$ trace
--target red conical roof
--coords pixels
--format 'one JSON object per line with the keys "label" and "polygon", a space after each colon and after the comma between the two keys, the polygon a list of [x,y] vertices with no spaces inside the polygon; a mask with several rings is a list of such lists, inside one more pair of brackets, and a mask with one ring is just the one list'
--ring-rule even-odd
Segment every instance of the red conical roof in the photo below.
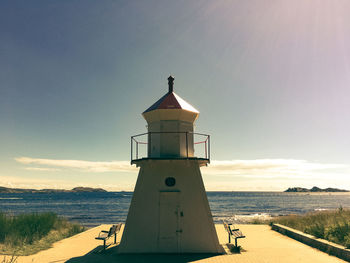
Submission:
{"label": "red conical roof", "polygon": [[200,112],[179,96],[173,92],[168,92],[156,102],[146,110],[143,113],[149,112],[154,110],[163,109],[181,109],[192,112],[196,113]]}

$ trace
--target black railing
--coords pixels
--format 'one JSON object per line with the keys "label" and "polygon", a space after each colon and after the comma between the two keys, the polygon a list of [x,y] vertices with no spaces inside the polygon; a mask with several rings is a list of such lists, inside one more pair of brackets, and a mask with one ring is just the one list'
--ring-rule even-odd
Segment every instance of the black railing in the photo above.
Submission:
{"label": "black railing", "polygon": [[[184,149],[180,150],[176,156],[172,156],[172,158],[195,158],[210,159],[210,135],[198,133],[188,132],[149,132],[131,136],[131,161],[132,161],[144,158],[167,158],[167,154],[162,153],[160,149],[158,149],[158,155],[160,156],[155,157],[154,153],[149,145],[153,145],[152,141],[152,137],[156,135],[173,134],[180,136],[184,136],[181,144]],[[174,142],[180,144],[180,140]],[[161,147],[159,143],[157,147]],[[179,144],[179,148],[181,147]]]}

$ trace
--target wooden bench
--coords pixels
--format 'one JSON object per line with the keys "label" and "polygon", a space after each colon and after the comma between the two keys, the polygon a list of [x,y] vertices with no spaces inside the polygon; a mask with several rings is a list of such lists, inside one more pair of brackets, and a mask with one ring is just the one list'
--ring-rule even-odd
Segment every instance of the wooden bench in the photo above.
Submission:
{"label": "wooden bench", "polygon": [[117,235],[119,232],[121,228],[122,223],[118,223],[120,224],[114,225],[111,227],[110,227],[109,231],[102,230],[99,234],[95,239],[99,240],[103,240],[104,244],[103,245],[105,251],[106,247],[106,242],[110,237],[114,236],[114,244],[116,244]]}
{"label": "wooden bench", "polygon": [[228,222],[223,221],[223,223],[224,227],[228,234],[228,240],[230,244],[231,242],[231,237],[235,239],[235,245],[237,248],[237,239],[241,238],[245,238],[245,237],[242,232],[238,229],[231,229],[232,224],[226,223]]}

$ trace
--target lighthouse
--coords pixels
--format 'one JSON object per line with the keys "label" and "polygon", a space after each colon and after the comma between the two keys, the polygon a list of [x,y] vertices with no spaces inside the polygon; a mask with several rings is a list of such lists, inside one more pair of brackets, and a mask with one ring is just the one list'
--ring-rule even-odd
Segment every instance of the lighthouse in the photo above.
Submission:
{"label": "lighthouse", "polygon": [[[210,135],[194,133],[194,124],[200,112],[180,97],[174,91],[174,79],[171,75],[168,79],[168,92],[141,114],[147,122],[147,133],[131,136],[131,163],[140,168],[121,241],[118,249],[119,253],[222,253],[222,248],[219,243],[206,194],[201,174],[200,167],[205,166],[210,162]],[[147,147],[143,157],[141,153],[141,147]],[[197,147],[202,147],[198,152],[202,156],[196,156]]]}

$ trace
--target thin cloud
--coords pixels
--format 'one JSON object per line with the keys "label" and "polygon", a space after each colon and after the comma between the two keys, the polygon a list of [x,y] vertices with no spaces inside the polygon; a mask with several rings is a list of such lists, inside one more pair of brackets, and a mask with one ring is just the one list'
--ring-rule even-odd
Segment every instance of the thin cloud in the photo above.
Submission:
{"label": "thin cloud", "polygon": [[126,161],[121,161],[99,162],[79,160],[68,160],[46,159],[37,158],[23,157],[19,157],[14,159],[20,163],[28,165],[40,165],[53,167],[57,167],[75,169],[90,172],[133,172],[138,170],[135,167],[130,165],[130,162]]}
{"label": "thin cloud", "polygon": [[[311,187],[316,184],[321,187],[333,187],[349,189],[348,176],[350,172],[350,164],[339,164],[312,162],[304,160],[286,159],[257,159],[255,160],[213,160],[208,167],[203,167],[202,172],[204,176],[206,188],[208,190],[282,190],[292,186],[300,186]],[[97,162],[80,160],[63,160],[25,157],[19,157],[14,159],[19,163],[25,166],[24,169],[36,171],[51,171],[58,170],[62,172],[71,170],[76,171],[99,173],[110,172],[127,172],[132,173],[136,176],[138,168],[131,166],[128,161]],[[1,185],[9,187],[30,188],[63,188],[68,189],[82,184],[73,181],[49,179],[38,179],[25,177],[21,178],[0,176]],[[132,190],[135,182],[128,175],[128,179],[118,180],[114,184],[110,180],[108,184],[97,186],[110,190]],[[83,186],[91,186],[96,187],[96,183],[91,182],[87,179]]]}
{"label": "thin cloud", "polygon": [[265,175],[270,177],[291,175],[295,176],[306,175],[311,175],[315,173],[320,173],[333,171],[334,172],[344,172],[349,171],[350,166],[342,164],[326,164],[314,162],[309,162],[305,160],[285,159],[259,159],[255,160],[242,160],[220,161],[212,161],[210,166],[202,171],[207,174],[224,175],[236,175],[259,176]]}
{"label": "thin cloud", "polygon": [[36,167],[26,167],[25,170],[36,171],[60,171],[60,169],[56,168],[52,168]]}
{"label": "thin cloud", "polygon": [[26,177],[8,176],[2,176],[1,174],[0,179],[0,185],[5,187],[14,188],[31,188],[35,189],[52,188],[63,188],[68,189],[72,186],[70,184],[63,180],[53,179],[46,179],[30,178]]}
{"label": "thin cloud", "polygon": [[[257,176],[273,177],[280,176],[301,176],[319,174],[325,173],[329,174],[331,172],[344,174],[350,172],[350,165],[340,164],[327,164],[315,162],[310,162],[305,160],[285,159],[257,159],[255,160],[214,160],[208,167],[203,169],[203,173],[210,175],[238,175],[254,177]],[[24,169],[42,171],[52,171],[62,169],[72,169],[90,172],[136,172],[137,168],[133,166],[127,161],[121,161],[99,162],[79,160],[66,160],[48,159],[25,157],[19,157],[14,159],[20,163],[27,165],[34,165],[45,166],[43,167],[27,167]]]}

